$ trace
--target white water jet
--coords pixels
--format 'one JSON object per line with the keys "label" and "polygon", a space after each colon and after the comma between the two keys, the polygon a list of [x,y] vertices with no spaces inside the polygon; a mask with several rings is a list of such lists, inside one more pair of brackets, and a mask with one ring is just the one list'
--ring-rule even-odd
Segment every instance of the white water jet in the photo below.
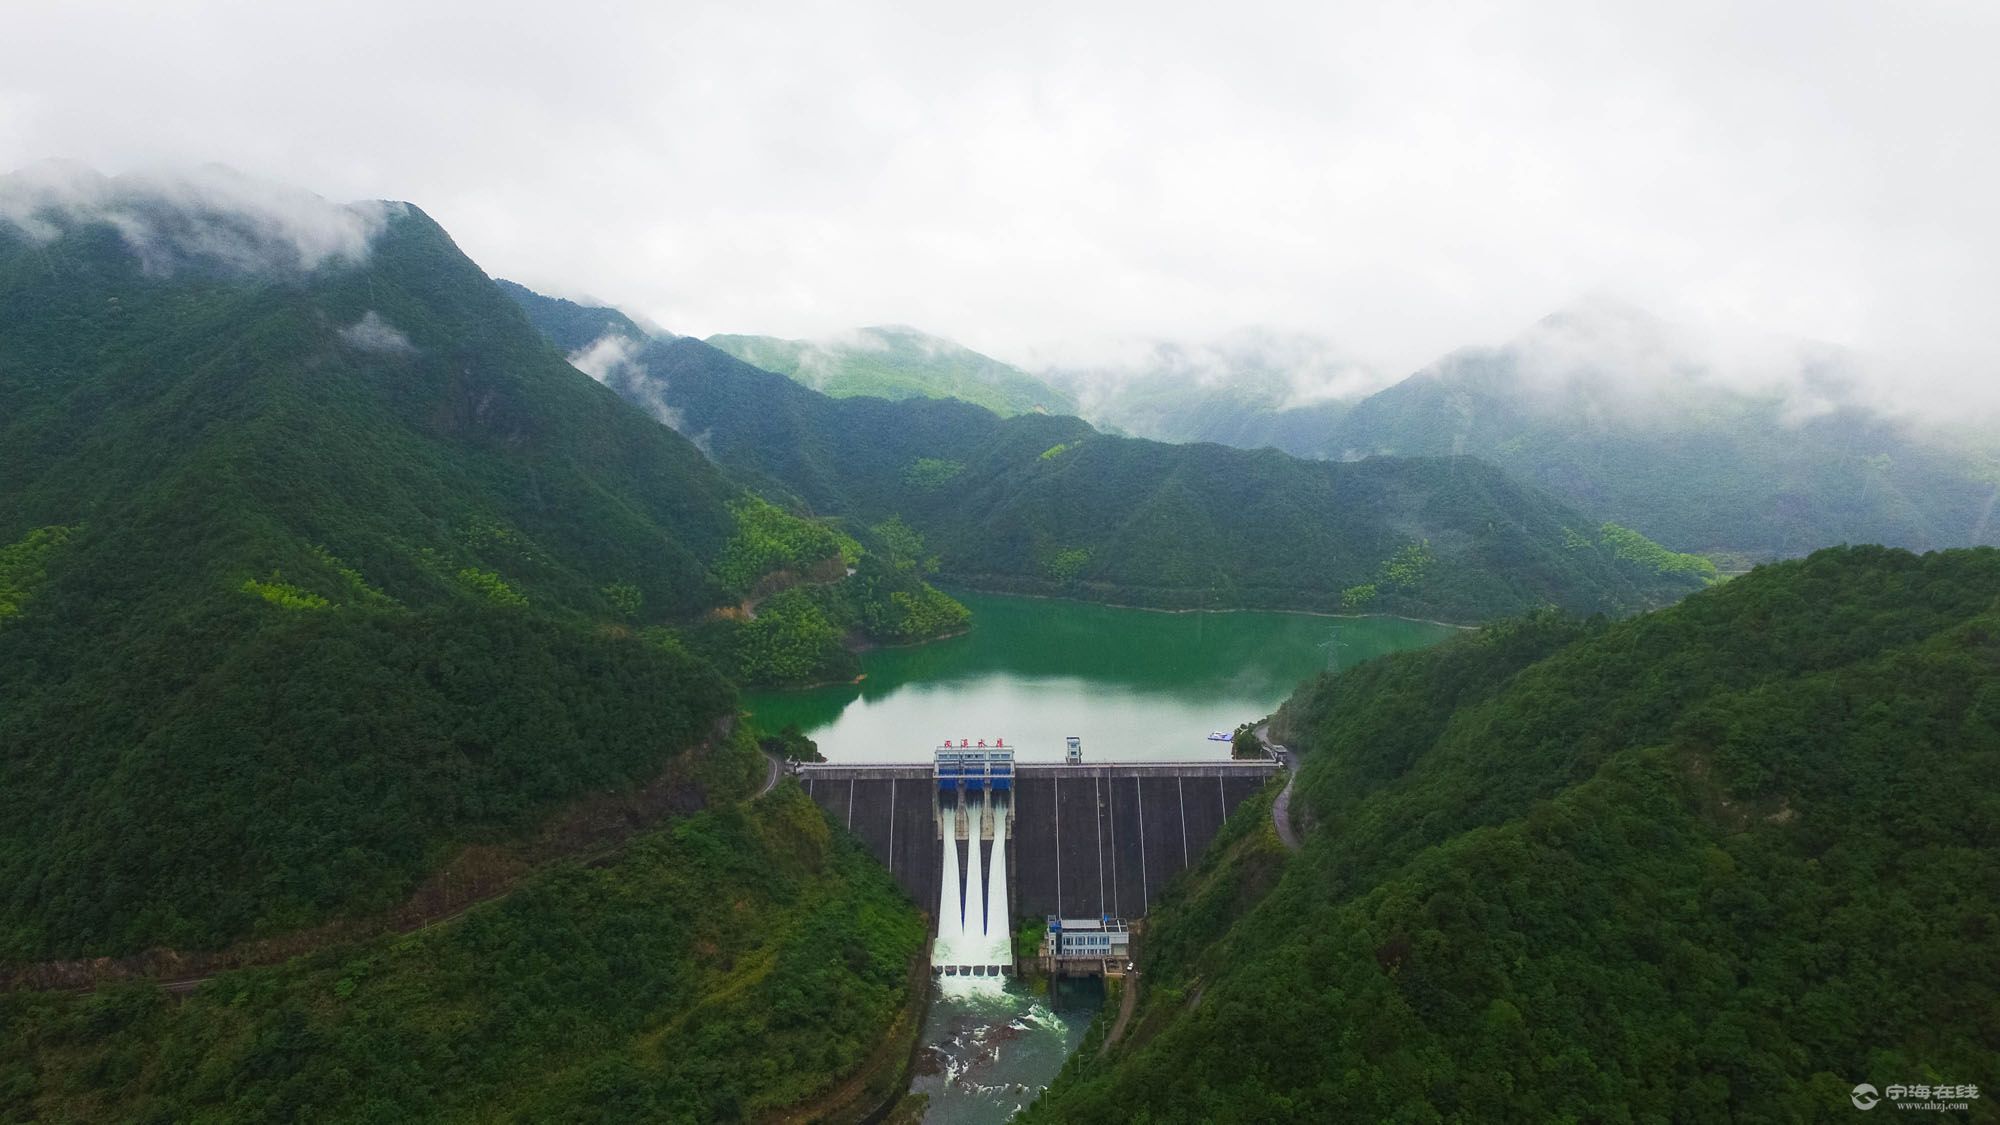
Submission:
{"label": "white water jet", "polygon": [[1006,858],[1006,805],[997,805],[993,808],[994,830],[985,917],[985,946],[989,954],[987,963],[998,965],[1011,964],[1011,941]]}
{"label": "white water jet", "polygon": [[[998,967],[1012,964],[1007,881],[1005,805],[983,792],[978,805],[955,805],[940,812],[942,854],[937,937],[933,950],[933,963],[946,970],[943,983],[949,993],[996,993],[1005,989]],[[988,814],[994,818],[991,860],[986,860],[981,838]],[[966,860],[961,864],[958,853],[960,812],[968,822]],[[964,866],[964,885],[960,884],[960,866]],[[990,977],[985,970],[996,969]]]}
{"label": "white water jet", "polygon": [[985,948],[985,900],[982,876],[981,838],[984,809],[984,796],[980,805],[971,809],[966,878],[963,899],[963,933],[966,939],[961,946],[961,963],[981,965],[988,963],[984,958]]}
{"label": "white water jet", "polygon": [[957,813],[955,808],[944,808],[941,813],[940,823],[943,841],[941,890],[938,917],[938,934],[934,959],[941,964],[957,964],[956,957],[963,933],[957,854]]}

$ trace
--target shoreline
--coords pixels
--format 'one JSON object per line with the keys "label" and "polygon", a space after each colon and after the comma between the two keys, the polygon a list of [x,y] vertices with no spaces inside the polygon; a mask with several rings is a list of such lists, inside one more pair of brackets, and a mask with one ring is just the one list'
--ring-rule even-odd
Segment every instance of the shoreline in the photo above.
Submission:
{"label": "shoreline", "polygon": [[[837,686],[858,686],[868,678],[865,671],[851,678],[822,680],[804,684],[748,686],[739,689],[744,694],[755,692],[801,692],[814,691]],[[872,651],[910,649],[965,636],[971,632],[971,625],[964,628],[922,640],[891,644],[876,642],[863,642],[857,645],[845,646],[848,652],[857,656]]]}
{"label": "shoreline", "polygon": [[[1097,601],[1060,595],[991,590],[968,586],[937,586],[942,592],[956,597],[955,591],[977,596],[1057,601],[1140,612],[1178,615],[1264,613],[1344,620],[1387,620],[1429,625],[1466,632],[1477,630],[1481,625],[1382,613],[1342,613],[1320,610],[1243,607],[1212,608],[1172,608]],[[891,644],[868,641],[846,647],[848,651],[858,656],[874,651],[911,649],[966,636],[977,628],[977,614],[966,627],[923,640]],[[802,684],[751,686],[741,689],[746,694],[758,692],[783,693],[804,693],[840,686],[858,686],[868,678],[864,673],[848,679],[831,679]]]}
{"label": "shoreline", "polygon": [[857,655],[868,652],[886,649],[892,650],[916,648],[941,641],[948,640],[967,635],[971,631],[972,625],[968,623],[965,627],[920,640],[890,643],[865,639],[845,645],[848,651]]}
{"label": "shoreline", "polygon": [[[1281,614],[1352,620],[1379,619],[1426,624],[1466,631],[1477,630],[1482,623],[1471,624],[1387,613],[1345,613],[1321,610],[1239,606],[1216,608],[1174,608],[1102,601],[1057,594],[1045,594],[985,589],[974,586],[957,586],[958,590],[975,595],[1059,601],[1162,614],[1217,614],[1260,613]],[[953,592],[950,587],[937,587],[949,594]]]}

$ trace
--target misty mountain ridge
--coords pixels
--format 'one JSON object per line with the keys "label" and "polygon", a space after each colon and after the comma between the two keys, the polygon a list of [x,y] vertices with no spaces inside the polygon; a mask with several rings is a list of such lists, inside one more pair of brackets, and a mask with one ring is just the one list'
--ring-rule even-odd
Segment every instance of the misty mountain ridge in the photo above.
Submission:
{"label": "misty mountain ridge", "polygon": [[631,315],[615,307],[542,295],[511,280],[495,279],[495,283],[528,317],[537,330],[567,356],[585,353],[609,340],[622,340],[640,343],[653,338],[672,338],[672,333],[653,325],[643,324]]}
{"label": "misty mountain ridge", "polygon": [[949,340],[907,326],[887,325],[859,329],[815,341],[726,334],[708,337],[707,343],[759,368],[776,372],[834,397],[874,396],[893,400],[912,398],[957,398],[1005,416],[1026,413],[1076,414],[1075,400],[1035,375]]}
{"label": "misty mountain ridge", "polygon": [[1277,411],[1332,400],[1356,400],[1390,381],[1365,363],[1343,351],[1329,338],[1309,333],[1249,325],[1206,339],[1149,338],[1135,341],[1091,359],[1065,359],[1060,353],[1038,368],[1043,375],[1078,391],[1086,411],[1096,408],[1096,400],[1125,385],[1171,378],[1204,388],[1228,388],[1244,402]]}
{"label": "misty mountain ridge", "polygon": [[222,274],[298,274],[332,262],[357,263],[365,259],[372,241],[406,205],[384,200],[337,205],[304,190],[247,176],[220,165],[107,176],[74,161],[44,161],[0,178],[0,219],[37,244],[51,244],[65,231],[93,223],[107,223],[137,258],[145,275],[159,277],[189,271]]}
{"label": "misty mountain ridge", "polygon": [[[1993,509],[2000,494],[2000,451],[1983,431],[1951,435],[1929,421],[1888,411],[1865,356],[1812,340],[1710,338],[1616,298],[1594,294],[1547,315],[1502,345],[1461,348],[1390,386],[1323,337],[1247,328],[1204,342],[1149,340],[1092,363],[1044,367],[1037,377],[913,328],[860,329],[837,346],[763,337],[713,337],[710,342],[744,361],[836,396],[959,398],[1005,415],[1043,409],[1048,395],[1034,389],[1014,398],[965,376],[967,357],[1050,389],[1105,432],[1179,443],[1212,442],[1246,449],[1269,448],[1311,459],[1350,461],[1375,456],[1480,456],[1603,521],[1627,525],[1677,551],[1710,552],[1736,566],[1845,542],[1877,542],[1916,549],[1995,542]],[[629,361],[646,339],[621,327],[586,345],[581,332],[552,331],[578,365],[602,380],[609,366]],[[658,398],[647,405],[659,417],[679,417]]]}
{"label": "misty mountain ridge", "polygon": [[1765,340],[1727,349],[1636,305],[1594,294],[1548,314],[1502,345],[1460,347],[1400,380],[1389,378],[1320,335],[1263,328],[1242,328],[1206,341],[1154,340],[1116,358],[1094,363],[1051,363],[1039,373],[1076,396],[1085,419],[1159,441],[1213,440],[1244,446],[1226,433],[1258,428],[1283,435],[1267,444],[1301,456],[1350,459],[1392,449],[1338,443],[1367,433],[1336,428],[1353,407],[1404,382],[1429,382],[1520,398],[1522,406],[1578,414],[1587,420],[1656,426],[1707,422],[1719,402],[1781,400],[1785,420],[1794,422],[1844,407],[1882,407],[1864,393],[1867,382],[1859,356],[1818,342]]}
{"label": "misty mountain ridge", "polygon": [[1181,608],[1263,607],[1382,612],[1472,620],[1547,604],[1614,614],[1671,601],[1714,574],[1707,561],[1672,555],[1619,528],[1605,527],[1482,464],[1466,458],[1380,458],[1348,466],[1214,444],[1174,444],[1103,434],[1075,417],[1032,414],[1005,418],[966,402],[928,399],[833,398],[691,338],[651,342],[598,375],[606,385],[686,434],[739,477],[768,494],[859,527],[894,527],[923,541],[942,578],[975,588]]}
{"label": "misty mountain ridge", "polygon": [[1827,544],[1871,542],[1922,549],[1994,542],[1993,508],[2000,464],[1964,450],[1920,420],[1889,415],[1873,405],[1865,359],[1827,344],[1760,340],[1731,347],[1704,340],[1632,307],[1595,299],[1546,317],[1501,347],[1463,349],[1356,404],[1309,455],[1348,459],[1361,456],[1466,454],[1488,459],[1596,515],[1626,524],[1675,549],[1768,558],[1802,554]]}
{"label": "misty mountain ridge", "polygon": [[1867,357],[1823,341],[1721,336],[1696,331],[1617,298],[1597,293],[1552,312],[1501,345],[1461,348],[1390,386],[1325,339],[1249,328],[1203,344],[1160,340],[1110,362],[1044,369],[1044,378],[1077,397],[1081,416],[1110,431],[1174,442],[1212,441],[1244,448],[1268,447],[1314,459],[1351,460],[1374,456],[1479,456],[1601,518],[1633,527],[1670,547],[1745,561],[1796,555],[1841,542],[1878,542],[1917,549],[1995,542],[1992,510],[2000,488],[2000,459],[1989,433],[1950,433],[1934,421],[1899,409]]}
{"label": "misty mountain ridge", "polygon": [[1860,355],[1824,342],[1773,338],[1724,341],[1707,337],[1630,304],[1600,296],[1582,300],[1545,316],[1501,346],[1458,349],[1410,376],[1518,398],[1523,406],[1645,428],[1713,421],[1713,410],[1721,403],[1777,403],[1783,419],[1795,423],[1841,408],[1872,408],[1863,388],[1867,378]]}
{"label": "misty mountain ridge", "polygon": [[[1393,385],[1362,395],[1378,377],[1322,338],[1249,328],[1202,343],[1157,340],[1115,363],[1030,372],[908,326],[877,326],[818,341],[723,335],[713,342],[741,358],[837,396],[955,397],[1002,413],[1078,413],[1110,431],[1173,441],[1208,441],[1341,461],[1373,455],[1473,455],[1486,458],[1596,516],[1633,527],[1673,548],[1761,558],[1794,555],[1830,543],[1872,541],[1917,548],[1991,542],[2000,466],[1984,433],[1949,436],[1928,423],[1886,412],[1863,358],[1830,345],[1777,341],[1717,345],[1630,304],[1595,296],[1553,312],[1501,346],[1462,348]],[[265,274],[296,277],[329,264],[358,263],[401,203],[342,204],[219,168],[106,176],[76,164],[47,161],[0,179],[0,218],[43,247],[64,231],[99,223],[133,253],[145,276]],[[572,362],[599,378],[663,332],[615,309],[559,301],[529,313]],[[395,343],[357,320],[350,339]]]}
{"label": "misty mountain ridge", "polygon": [[1290,452],[1316,446],[1316,436],[1338,421],[1352,403],[1386,382],[1379,374],[1341,351],[1331,340],[1305,333],[1248,326],[1205,341],[1147,340],[1121,350],[1126,353],[1084,362],[1058,360],[1042,374],[1077,399],[1083,417],[1104,428],[1134,436],[1174,442],[1212,441],[1248,449],[1269,446]]}

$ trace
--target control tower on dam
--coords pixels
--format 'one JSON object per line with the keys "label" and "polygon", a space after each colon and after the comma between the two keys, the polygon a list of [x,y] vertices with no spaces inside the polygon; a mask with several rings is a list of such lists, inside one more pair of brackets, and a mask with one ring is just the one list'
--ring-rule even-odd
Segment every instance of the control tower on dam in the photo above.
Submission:
{"label": "control tower on dam", "polygon": [[[1012,917],[1143,917],[1166,882],[1200,856],[1228,815],[1282,767],[1270,760],[1084,762],[1074,742],[1064,762],[1018,762],[1000,739],[989,746],[963,739],[938,748],[929,759],[904,763],[800,764],[795,771],[816,803],[856,834],[916,901],[929,909],[943,901],[947,867],[957,887],[962,926],[972,874],[1005,878],[1005,902]],[[997,775],[997,756],[966,759],[943,756],[950,752],[1000,751],[1007,751],[1004,777]],[[943,846],[947,831],[955,838],[950,855]],[[997,862],[992,852],[997,842],[1005,850]],[[997,897],[981,887],[988,904]]]}

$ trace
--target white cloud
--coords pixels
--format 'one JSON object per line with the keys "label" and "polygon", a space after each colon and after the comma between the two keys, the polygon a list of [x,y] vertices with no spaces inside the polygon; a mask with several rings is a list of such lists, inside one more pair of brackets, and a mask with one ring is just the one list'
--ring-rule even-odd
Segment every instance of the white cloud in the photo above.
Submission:
{"label": "white cloud", "polygon": [[608,333],[568,356],[569,363],[600,383],[609,383],[615,375],[623,374],[632,362],[641,343],[621,333]]}
{"label": "white cloud", "polygon": [[111,177],[69,161],[42,161],[0,178],[0,220],[16,225],[40,241],[55,237],[62,225],[99,221],[113,224],[149,273],[166,274],[194,261],[247,271],[312,269],[330,260],[360,261],[395,206],[378,202],[339,206],[303,190],[214,166],[153,169]]}
{"label": "white cloud", "polygon": [[390,324],[374,310],[369,310],[358,322],[340,329],[339,335],[346,344],[359,350],[393,354],[413,353],[416,349],[405,333]]}
{"label": "white cloud", "polygon": [[616,332],[610,332],[568,356],[569,363],[593,379],[613,389],[650,412],[658,421],[695,440],[696,444],[712,456],[706,435],[689,435],[683,415],[666,401],[666,380],[653,374],[637,359],[646,342]]}
{"label": "white cloud", "polygon": [[1883,357],[1909,392],[1939,400],[1987,394],[1999,345],[1984,325],[2000,296],[2000,67],[2000,6],[1943,0],[1607,5],[1584,1],[1348,4],[1021,3],[1001,17],[973,5],[692,3],[638,7],[584,1],[564,9],[379,0],[252,6],[208,0],[166,5],[79,0],[10,13],[7,65],[0,67],[0,167],[65,154],[108,168],[213,159],[338,196],[415,199],[491,272],[557,291],[590,290],[681,332],[745,331],[814,339],[857,324],[910,323],[1016,362],[1040,344],[1095,338],[1208,339],[1249,323],[1327,337],[1363,367],[1398,373],[1465,343],[1498,342],[1581,293],[1606,288],[1678,322],[1831,341]]}

